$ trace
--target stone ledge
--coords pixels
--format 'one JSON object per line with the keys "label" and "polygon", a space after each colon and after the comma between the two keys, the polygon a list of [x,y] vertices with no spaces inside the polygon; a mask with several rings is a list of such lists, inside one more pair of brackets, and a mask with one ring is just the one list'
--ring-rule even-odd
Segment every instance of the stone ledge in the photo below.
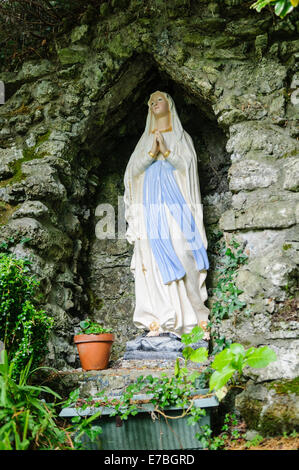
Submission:
{"label": "stone ledge", "polygon": [[[125,360],[122,357],[112,364],[110,368],[103,370],[84,371],[83,369],[75,369],[67,371],[58,371],[47,375],[41,384],[48,386],[58,393],[64,398],[67,398],[70,392],[76,388],[80,388],[80,398],[86,398],[94,395],[103,390],[108,390],[110,395],[120,395],[128,385],[134,383],[140,375],[146,376],[151,375],[154,377],[160,377],[162,373],[170,377],[174,375],[175,360]],[[190,372],[195,371],[202,372],[208,363],[199,364],[188,361],[187,365]]]}

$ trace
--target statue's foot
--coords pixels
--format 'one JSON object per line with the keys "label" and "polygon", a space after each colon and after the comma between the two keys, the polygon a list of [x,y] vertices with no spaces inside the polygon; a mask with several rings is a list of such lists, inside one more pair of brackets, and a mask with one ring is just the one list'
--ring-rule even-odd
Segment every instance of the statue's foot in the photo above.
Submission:
{"label": "statue's foot", "polygon": [[149,331],[149,332],[146,336],[148,337],[159,336],[159,331]]}
{"label": "statue's foot", "polygon": [[160,332],[162,332],[162,331],[158,322],[154,321],[149,325],[150,330],[148,334],[145,336],[159,336]]}

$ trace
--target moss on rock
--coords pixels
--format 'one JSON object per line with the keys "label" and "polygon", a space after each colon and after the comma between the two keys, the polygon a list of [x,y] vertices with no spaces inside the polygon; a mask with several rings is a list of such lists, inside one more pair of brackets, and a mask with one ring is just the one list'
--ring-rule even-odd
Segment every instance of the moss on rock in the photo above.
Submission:
{"label": "moss on rock", "polygon": [[58,49],[57,53],[60,61],[63,65],[68,64],[84,63],[86,60],[86,58],[88,51],[87,47],[73,45],[72,47],[68,47],[60,49]]}
{"label": "moss on rock", "polygon": [[16,205],[11,205],[2,201],[0,201],[0,225],[5,225],[8,221],[11,216],[20,206],[20,204]]}
{"label": "moss on rock", "polygon": [[288,394],[293,393],[297,395],[298,397],[299,393],[299,377],[290,380],[286,380],[276,381],[272,382],[268,385],[269,389],[274,389],[276,393],[281,395],[284,394]]}

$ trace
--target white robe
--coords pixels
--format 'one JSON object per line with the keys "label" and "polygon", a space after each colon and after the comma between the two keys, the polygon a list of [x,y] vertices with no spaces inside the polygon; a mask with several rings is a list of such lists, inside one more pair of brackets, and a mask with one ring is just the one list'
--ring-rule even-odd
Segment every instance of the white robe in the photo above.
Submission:
{"label": "white robe", "polygon": [[[208,321],[209,309],[204,305],[207,295],[205,281],[207,270],[198,271],[192,251],[188,247],[183,234],[166,206],[166,212],[170,228],[170,234],[174,249],[186,272],[185,276],[179,280],[164,284],[147,236],[143,210],[143,182],[146,168],[153,163],[153,159],[148,153],[152,146],[153,135],[140,139],[129,161],[125,174],[125,205],[128,228],[126,236],[129,243],[134,243],[134,250],[130,268],[135,278],[135,293],[136,301],[133,320],[136,327],[150,330],[153,322],[159,325],[159,332],[172,332],[179,336],[189,332],[202,321]],[[167,147],[171,151],[167,159],[175,167],[174,174],[181,192],[193,215],[205,248],[207,248],[207,241],[204,227],[197,168],[197,161],[195,149],[191,138],[187,132],[183,131],[181,140],[177,141],[174,131],[162,133]],[[163,155],[159,153],[158,160],[163,159]]]}

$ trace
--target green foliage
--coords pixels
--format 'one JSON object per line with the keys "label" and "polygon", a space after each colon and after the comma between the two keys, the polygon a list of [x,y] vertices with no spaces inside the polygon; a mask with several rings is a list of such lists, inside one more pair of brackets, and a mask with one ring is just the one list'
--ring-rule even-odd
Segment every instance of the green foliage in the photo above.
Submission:
{"label": "green foliage", "polygon": [[147,400],[155,406],[155,410],[162,409],[171,406],[175,406],[181,408],[190,404],[190,400],[194,391],[194,386],[192,383],[185,381],[184,377],[168,377],[167,374],[162,373],[160,377],[154,377],[150,375],[146,376],[139,376],[135,382],[127,387],[125,392],[117,399],[109,400],[107,396],[103,398],[103,393],[101,392],[96,396],[101,397],[99,404],[102,407],[104,403],[108,406],[114,408],[110,415],[111,416],[117,415],[123,420],[127,420],[130,415],[136,415],[138,412],[138,404],[133,401],[133,396],[142,392],[150,397]]}
{"label": "green foliage", "polygon": [[[80,415],[74,416],[71,421],[72,425],[71,429],[73,430],[73,440],[74,450],[83,450],[84,446],[82,440],[82,436],[85,435],[89,438],[90,442],[94,442],[98,439],[98,435],[102,433],[102,427],[94,424],[94,421],[98,419],[101,414],[101,410],[89,417]],[[79,390],[75,390],[76,393]],[[85,409],[84,405],[82,408]]]}
{"label": "green foliage", "polygon": [[253,8],[255,9],[259,12],[268,5],[274,6],[274,10],[275,14],[281,18],[283,18],[288,14],[293,11],[294,8],[298,6],[299,2],[299,0],[258,0],[249,8]]}
{"label": "green foliage", "polygon": [[4,343],[6,349],[14,366],[13,373],[17,376],[22,371],[32,354],[32,367],[38,365],[43,358],[46,351],[46,344],[49,332],[53,324],[53,319],[47,316],[46,311],[36,309],[34,296],[36,288],[39,284],[34,275],[30,275],[30,267],[31,261],[28,259],[16,259],[10,254],[0,253],[0,337]]}
{"label": "green foliage", "polygon": [[32,365],[32,356],[21,372],[18,381],[15,380],[14,368],[15,364],[12,362],[9,363],[7,354],[5,350],[1,351],[0,369],[0,450],[18,450],[59,449],[64,445],[66,438],[66,434],[64,430],[58,427],[55,421],[56,415],[54,403],[47,403],[39,398],[42,393],[53,396],[55,398],[60,398],[60,396],[46,386],[34,386],[29,384],[30,369]]}
{"label": "green foliage", "polygon": [[96,399],[90,397],[84,400],[79,398],[80,390],[79,388],[73,391],[70,395],[68,400],[63,404],[63,408],[75,404],[77,411],[77,416],[72,418],[75,449],[82,449],[82,434],[86,434],[92,442],[97,440],[98,436],[103,432],[101,426],[95,426],[93,422],[101,416],[101,409],[93,414],[89,417],[84,416],[84,411],[91,406],[94,409],[105,406],[111,408],[110,417],[119,416],[121,420],[127,420],[130,416],[135,416],[139,411],[141,404],[133,399],[136,395],[142,392],[149,397],[146,401],[153,404],[156,412],[159,412],[165,416],[162,410],[169,406],[175,406],[179,408],[187,407],[182,416],[188,415],[188,424],[193,425],[203,416],[206,414],[205,410],[193,406],[192,397],[194,393],[194,385],[185,381],[183,377],[169,377],[165,374],[161,374],[161,377],[145,376],[139,376],[135,383],[129,385],[120,397],[112,399],[105,395],[105,391],[101,391],[95,395]]}
{"label": "green foliage", "polygon": [[183,351],[183,355],[186,361],[190,360],[194,362],[203,362],[207,359],[208,353],[207,349],[205,347],[199,348],[195,350],[188,345],[195,343],[199,341],[203,338],[204,334],[204,330],[199,326],[195,326],[189,334],[183,334],[181,338],[182,343],[187,344]]}
{"label": "green foliage", "polygon": [[[188,424],[193,425],[206,413],[203,409],[194,406],[192,398],[196,390],[195,385],[195,381],[200,375],[199,373],[185,374],[185,368],[180,368],[177,364],[176,373],[171,378],[163,372],[160,377],[146,376],[139,376],[135,382],[129,385],[120,397],[112,399],[105,395],[105,390],[96,394],[96,399],[89,398],[85,400],[83,404],[79,397],[79,389],[74,390],[63,407],[70,406],[71,403],[77,403],[78,415],[75,420],[81,425],[81,429],[77,436],[81,436],[84,430],[88,429],[88,423],[82,428],[82,413],[87,407],[91,406],[95,408],[104,406],[112,408],[110,416],[118,416],[123,420],[127,420],[130,415],[135,416],[139,411],[140,404],[133,397],[143,392],[147,397],[146,402],[153,404],[156,412],[159,412],[165,416],[162,410],[170,406],[173,406],[184,409],[182,416],[188,415]],[[202,336],[203,330],[198,327],[185,337],[186,343],[191,344]],[[195,356],[201,361],[207,357],[207,353],[206,348],[199,348],[197,351],[206,350],[199,353]],[[188,357],[192,357],[191,361],[195,359],[188,351],[188,355],[185,351],[185,363]],[[99,412],[92,415],[93,420],[101,414]],[[97,432],[92,437],[96,438]]]}
{"label": "green foliage", "polygon": [[99,324],[88,319],[87,319],[80,322],[81,331],[77,334],[96,334],[111,333],[113,329],[109,328],[105,328],[103,327]]}
{"label": "green foliage", "polygon": [[[88,418],[80,418],[79,422],[80,426],[76,426],[76,432],[74,438],[74,446],[75,444],[74,450],[84,450],[84,446],[81,439],[82,435],[86,435],[89,438],[90,442],[96,442],[98,438],[99,434],[101,434],[102,430],[101,426],[95,425],[93,423],[94,420],[98,419],[102,412],[98,412]],[[73,424],[79,424],[75,421],[77,416],[72,419]]]}
{"label": "green foliage", "polygon": [[298,433],[296,430],[294,430],[290,433],[287,433],[285,430],[283,433],[283,437],[285,438],[290,437],[294,437],[294,438],[298,437],[299,434]]}
{"label": "green foliage", "polygon": [[62,398],[47,386],[34,386],[30,384],[30,376],[36,371],[45,367],[32,370],[32,355],[16,381],[14,372],[15,364],[8,361],[7,353],[4,349],[1,353],[0,368],[0,450],[81,450],[82,446],[81,435],[86,434],[93,442],[102,431],[101,426],[93,426],[93,421],[100,416],[100,412],[88,417],[78,415],[72,419],[72,424],[66,427],[60,422],[57,412],[57,407],[66,406],[79,397],[79,389],[72,392],[68,400],[56,403],[46,402],[42,396],[51,397],[55,400]]}
{"label": "green foliage", "polygon": [[247,442],[245,445],[248,448],[256,446],[260,444],[264,439],[264,437],[258,434],[257,435]]}
{"label": "green foliage", "polygon": [[227,247],[224,241],[221,243],[219,251],[219,265],[217,270],[218,274],[218,281],[213,293],[217,300],[213,302],[211,313],[212,321],[215,323],[220,323],[223,319],[227,319],[234,313],[242,309],[246,304],[245,302],[240,300],[239,296],[243,291],[237,288],[234,281],[238,268],[247,262],[248,257],[243,252],[239,244],[233,239],[231,242],[231,246]]}
{"label": "green foliage", "polygon": [[182,334],[181,339],[182,342],[187,345],[198,342],[199,341],[203,338],[204,334],[204,330],[199,326],[195,326],[189,334]]}
{"label": "green foliage", "polygon": [[235,282],[235,278],[239,267],[247,263],[248,258],[238,242],[233,238],[227,247],[226,242],[218,239],[223,233],[219,232],[217,238],[214,242],[214,246],[217,254],[217,264],[215,270],[217,274],[217,283],[212,293],[214,298],[210,312],[210,322],[208,326],[211,328],[214,346],[213,354],[221,351],[224,347],[229,346],[230,342],[224,337],[217,336],[217,324],[221,324],[222,320],[227,319],[244,309],[246,303],[240,300],[239,296],[243,291],[237,288]]}
{"label": "green foliage", "polygon": [[[112,399],[105,396],[103,391],[96,394],[97,400],[90,398],[84,400],[84,405],[80,399],[77,409],[78,415],[72,418],[75,432],[75,437],[74,441],[76,448],[82,449],[82,442],[80,439],[84,433],[89,437],[92,442],[97,440],[98,436],[103,432],[101,426],[96,426],[92,423],[101,416],[101,410],[96,412],[88,418],[82,414],[89,407],[97,408],[105,406],[113,409],[112,410],[109,417],[119,416],[121,420],[127,420],[130,415],[135,416],[139,411],[141,404],[132,399],[138,393],[142,391],[150,395],[148,402],[155,406],[155,412],[159,412],[166,418],[165,414],[161,411],[166,407],[173,405],[180,408],[188,405],[188,409],[182,413],[182,417],[188,415],[188,424],[193,425],[198,422],[202,416],[206,414],[205,410],[192,406],[192,397],[193,387],[184,383],[182,379],[170,378],[163,373],[159,379],[150,375],[146,377],[140,376],[135,383],[128,386],[123,394],[118,398]],[[69,406],[78,400],[79,396],[79,389],[75,389],[70,396],[64,407]]]}
{"label": "green foliage", "polygon": [[226,413],[224,423],[221,429],[221,433],[217,436],[213,436],[213,431],[209,425],[205,425],[201,426],[200,432],[196,433],[196,438],[201,442],[203,449],[210,450],[215,450],[224,449],[226,443],[228,439],[235,440],[239,438],[240,436],[239,430],[236,427],[238,423],[237,419],[235,414]]}
{"label": "green foliage", "polygon": [[211,390],[217,391],[227,384],[236,371],[241,376],[246,365],[255,368],[262,368],[266,366],[277,359],[275,352],[267,346],[259,347],[260,348],[251,347],[246,352],[242,344],[234,343],[230,345],[230,347],[225,349],[216,355],[212,364],[210,365],[216,370],[211,376],[209,385]]}

